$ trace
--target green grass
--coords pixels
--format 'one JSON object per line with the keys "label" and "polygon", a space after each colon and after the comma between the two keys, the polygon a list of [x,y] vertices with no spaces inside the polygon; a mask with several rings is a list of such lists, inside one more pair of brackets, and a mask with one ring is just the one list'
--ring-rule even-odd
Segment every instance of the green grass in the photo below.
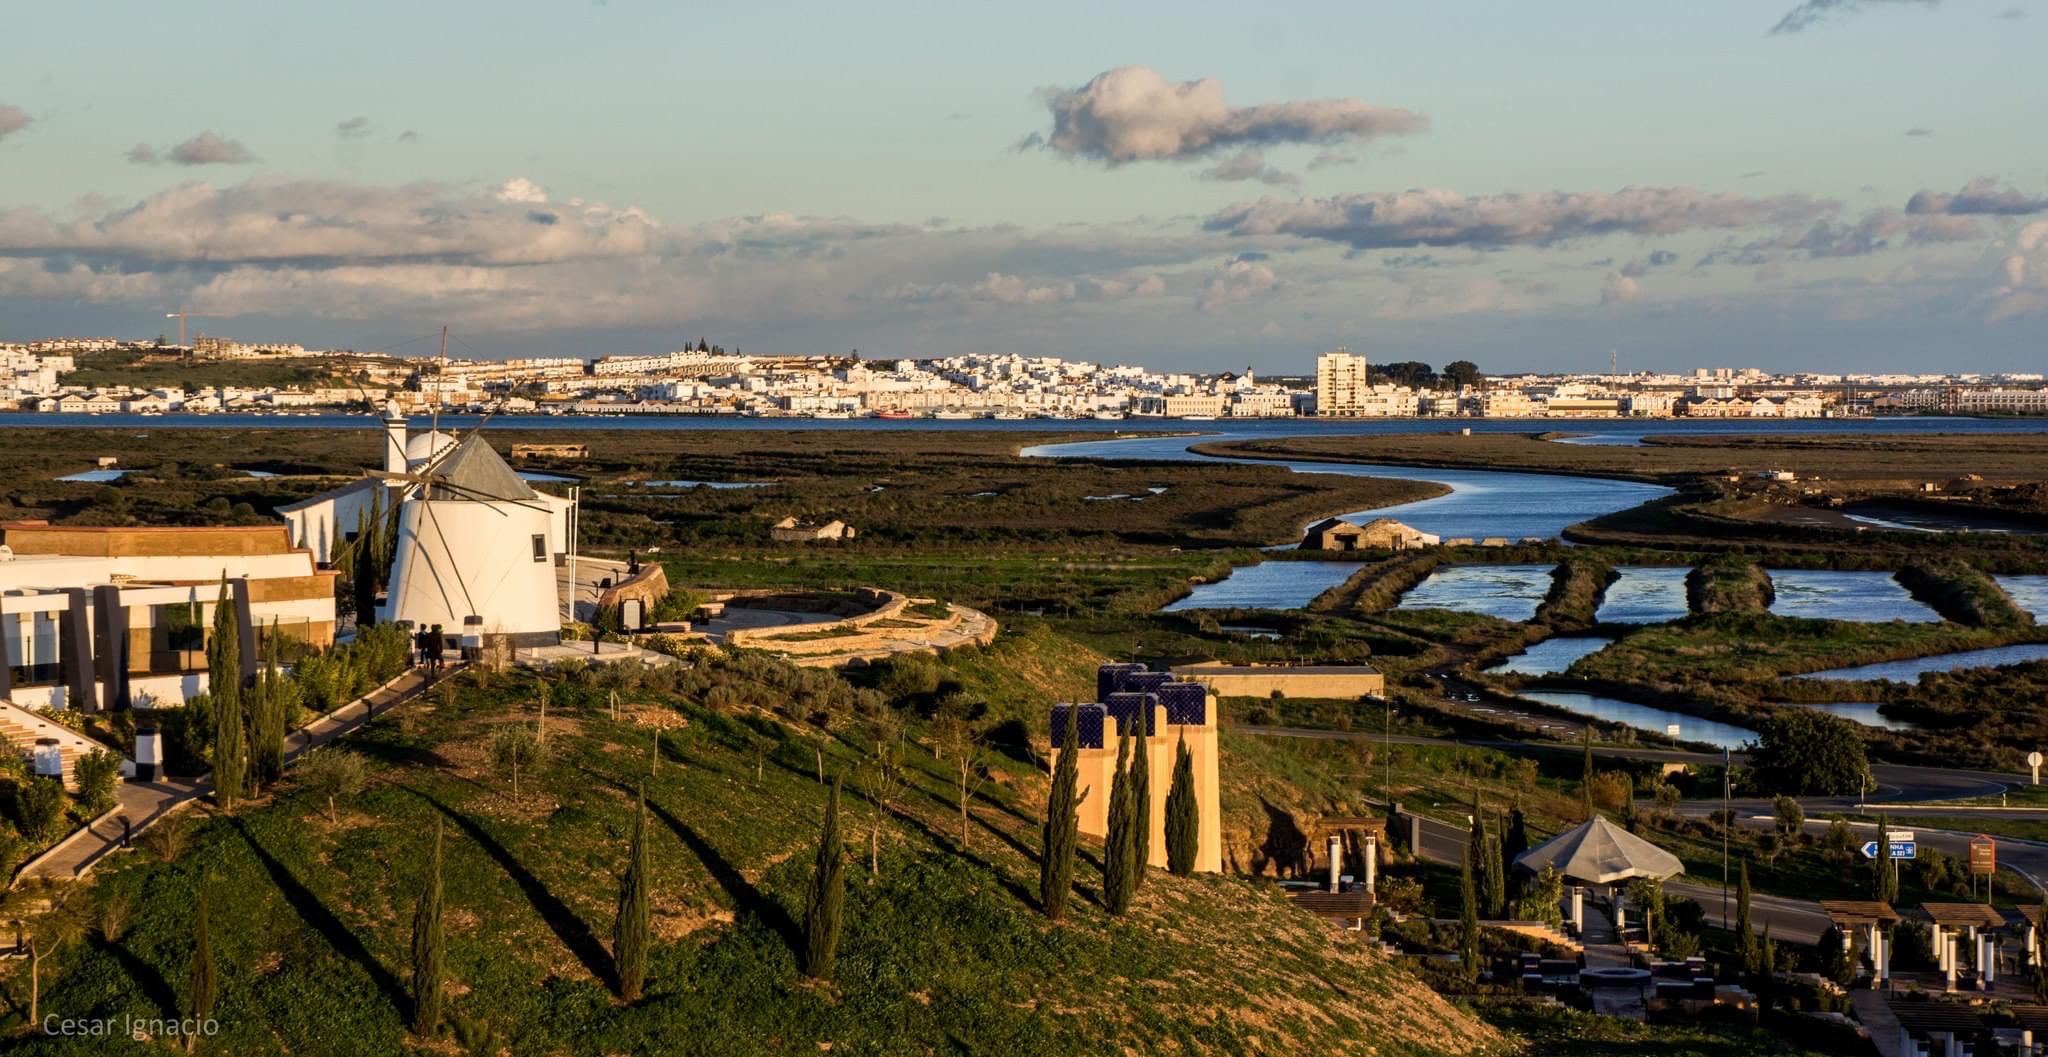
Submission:
{"label": "green grass", "polygon": [[[623,722],[605,719],[602,688],[559,684],[550,707],[552,759],[526,776],[523,796],[480,765],[479,735],[501,721],[532,721],[530,681],[503,677],[489,690],[466,690],[452,708],[412,705],[413,719],[386,719],[351,740],[376,763],[371,790],[343,804],[341,825],[329,825],[312,795],[288,788],[273,802],[201,821],[185,853],[169,865],[126,855],[97,875],[94,897],[132,909],[115,936],[69,947],[49,975],[44,1010],[62,1016],[167,1015],[182,991],[192,900],[207,888],[223,985],[215,1053],[352,1054],[403,1051],[407,928],[428,833],[444,824],[452,1017],[490,1025],[515,1053],[771,1053],[960,1051],[1058,1055],[1107,1050],[1230,1053],[1371,1039],[1386,1053],[1458,1052],[1486,1033],[1397,968],[1288,906],[1272,888],[1238,878],[1150,876],[1134,914],[1112,921],[1092,901],[1097,874],[1085,861],[1070,922],[1049,926],[1034,909],[1037,771],[998,757],[963,849],[944,762],[913,746],[904,757],[906,784],[880,813],[866,792],[861,726],[844,716],[830,733],[726,713],[658,691],[628,690]],[[845,824],[854,855],[837,984],[802,980],[789,943],[823,802],[815,753],[830,773],[852,773]],[[633,790],[644,781],[654,810],[655,932],[649,996],[623,1007],[605,989],[610,908],[630,826]],[[30,1037],[25,1052],[126,1051],[126,1040],[93,1047]],[[651,723],[668,723],[658,774],[647,776]],[[865,846],[880,817],[881,871],[868,871]]]}

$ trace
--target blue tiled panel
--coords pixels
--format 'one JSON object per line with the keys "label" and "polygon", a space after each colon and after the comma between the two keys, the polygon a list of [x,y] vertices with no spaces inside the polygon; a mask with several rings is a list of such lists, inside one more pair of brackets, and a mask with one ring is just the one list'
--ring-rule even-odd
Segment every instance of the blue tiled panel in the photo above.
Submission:
{"label": "blue tiled panel", "polygon": [[1170,682],[1159,686],[1155,692],[1166,713],[1165,722],[1169,725],[1203,725],[1207,720],[1207,688],[1199,683]]}
{"label": "blue tiled panel", "polygon": [[1140,671],[1125,677],[1122,682],[1121,690],[1128,692],[1155,692],[1158,687],[1174,680],[1171,673]]}
{"label": "blue tiled panel", "polygon": [[1098,749],[1103,748],[1106,712],[1103,705],[1095,703],[1059,704],[1052,707],[1051,714],[1051,740],[1053,749],[1062,749],[1068,709],[1075,709],[1076,739],[1080,747],[1086,749]]}
{"label": "blue tiled panel", "polygon": [[1115,693],[1124,689],[1123,682],[1126,677],[1135,673],[1141,673],[1146,670],[1144,664],[1126,662],[1099,666],[1097,676],[1097,692],[1096,699],[1100,701]]}
{"label": "blue tiled panel", "polygon": [[1137,716],[1144,715],[1146,722],[1144,735],[1150,737],[1156,733],[1157,713],[1153,706],[1160,700],[1152,693],[1120,692],[1108,695],[1103,704],[1108,715],[1116,718],[1122,730],[1133,726]]}

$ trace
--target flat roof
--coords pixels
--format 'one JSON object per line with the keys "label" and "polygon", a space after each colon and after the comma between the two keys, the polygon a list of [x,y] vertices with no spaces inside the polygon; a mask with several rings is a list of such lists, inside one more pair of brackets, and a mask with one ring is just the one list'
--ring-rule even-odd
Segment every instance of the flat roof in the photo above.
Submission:
{"label": "flat roof", "polygon": [[1880,901],[1820,900],[1819,904],[1835,925],[1865,925],[1873,923],[1893,924],[1901,920],[1900,916],[1888,903]]}
{"label": "flat roof", "polygon": [[2003,928],[2007,923],[2003,914],[1987,904],[1966,902],[1946,902],[1942,903],[1923,903],[1920,908],[1934,923],[1945,928],[1975,926],[1993,928]]}
{"label": "flat roof", "polygon": [[1236,665],[1216,662],[1170,667],[1171,674],[1195,674],[1208,675],[1231,674],[1283,675],[1347,675],[1380,674],[1378,669],[1369,665],[1331,666],[1251,665]]}

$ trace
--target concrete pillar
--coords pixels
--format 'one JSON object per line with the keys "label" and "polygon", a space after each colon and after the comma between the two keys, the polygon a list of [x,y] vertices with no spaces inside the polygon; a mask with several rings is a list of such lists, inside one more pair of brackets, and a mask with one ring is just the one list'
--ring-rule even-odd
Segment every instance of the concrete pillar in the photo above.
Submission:
{"label": "concrete pillar", "polygon": [[1328,890],[1333,893],[1341,891],[1341,873],[1343,848],[1341,835],[1331,834],[1327,840],[1328,862]]}
{"label": "concrete pillar", "polygon": [[1957,937],[1950,936],[1946,938],[1943,950],[1943,967],[1945,990],[1952,993],[1956,990],[1957,971],[1956,967]]}
{"label": "concrete pillar", "polygon": [[1613,899],[1613,915],[1617,941],[1621,940],[1621,934],[1626,929],[1625,908],[1625,897],[1617,891]]}
{"label": "concrete pillar", "polygon": [[1572,886],[1570,893],[1570,920],[1574,935],[1583,935],[1584,925],[1584,910],[1585,890],[1584,886]]}
{"label": "concrete pillar", "polygon": [[124,710],[131,707],[129,684],[129,614],[121,599],[121,588],[113,585],[97,585],[92,588],[94,649],[96,677],[101,686],[102,704],[107,710]]}
{"label": "concrete pillar", "polygon": [[162,741],[158,728],[153,725],[145,725],[137,728],[135,739],[135,777],[141,781],[155,781],[163,763]]}
{"label": "concrete pillar", "polygon": [[1933,924],[1931,928],[1931,943],[1936,959],[1938,971],[1946,971],[1949,967],[1945,929],[1940,924]]}
{"label": "concrete pillar", "polygon": [[405,448],[407,439],[407,421],[397,413],[395,406],[387,406],[384,426],[386,439],[384,469],[392,473],[404,473],[408,468]]}
{"label": "concrete pillar", "polygon": [[1880,987],[1888,978],[1888,967],[1890,955],[1889,939],[1878,926],[1873,925],[1871,931],[1871,956],[1874,980]]}
{"label": "concrete pillar", "polygon": [[1987,931],[1980,935],[1979,969],[1980,977],[1987,989],[1996,982],[1996,965],[1997,947],[1995,934]]}
{"label": "concrete pillar", "polygon": [[99,709],[92,649],[93,644],[88,590],[81,587],[63,589],[68,605],[58,618],[58,645],[62,677],[66,686],[66,707],[85,713],[95,712]]}
{"label": "concrete pillar", "polygon": [[1376,893],[1376,874],[1378,851],[1376,835],[1369,832],[1364,835],[1363,848],[1364,867],[1363,878],[1365,890],[1370,893]]}

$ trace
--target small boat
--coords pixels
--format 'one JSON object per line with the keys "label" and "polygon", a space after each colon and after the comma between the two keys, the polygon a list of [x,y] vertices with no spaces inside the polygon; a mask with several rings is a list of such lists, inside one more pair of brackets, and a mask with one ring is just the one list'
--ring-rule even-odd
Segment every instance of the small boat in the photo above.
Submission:
{"label": "small boat", "polygon": [[942,410],[933,413],[931,417],[936,420],[958,421],[975,419],[977,415],[973,412],[953,410]]}
{"label": "small boat", "polygon": [[1000,421],[1021,421],[1026,420],[1028,416],[1021,412],[1013,411],[1004,411],[998,413],[993,416],[994,419]]}
{"label": "small boat", "polygon": [[1215,421],[1217,416],[1205,414],[1196,414],[1179,416],[1182,421]]}
{"label": "small boat", "polygon": [[1118,421],[1122,420],[1126,417],[1124,412],[1118,411],[1106,411],[1097,411],[1092,417],[1098,420],[1109,421]]}
{"label": "small boat", "polygon": [[909,420],[914,417],[910,412],[902,410],[888,410],[876,412],[873,417],[882,420]]}
{"label": "small boat", "polygon": [[846,411],[816,411],[811,413],[810,417],[814,419],[829,420],[847,420],[852,418],[851,413]]}

